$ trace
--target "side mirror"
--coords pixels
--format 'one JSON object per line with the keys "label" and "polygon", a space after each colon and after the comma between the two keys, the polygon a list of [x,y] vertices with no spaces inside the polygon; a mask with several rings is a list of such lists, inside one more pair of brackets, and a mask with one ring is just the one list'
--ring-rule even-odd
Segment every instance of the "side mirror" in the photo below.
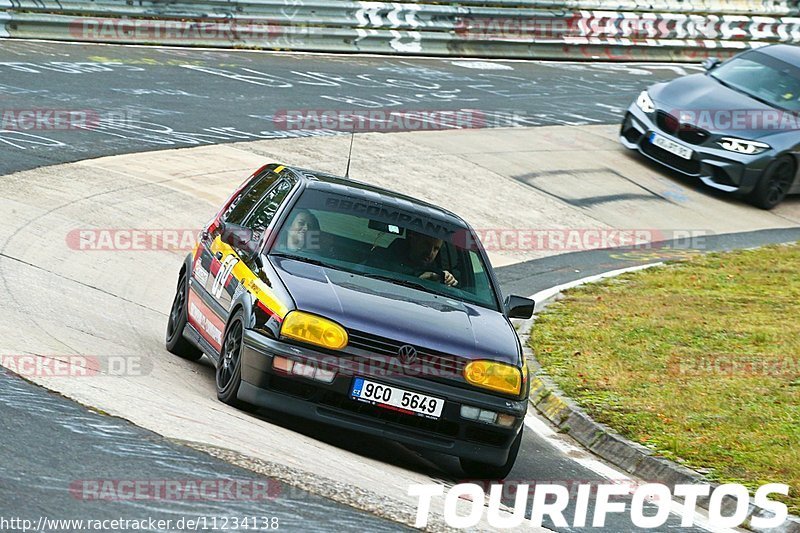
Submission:
{"label": "side mirror", "polygon": [[259,243],[254,237],[254,233],[252,229],[232,223],[227,223],[221,222],[219,228],[221,240],[238,251],[244,252],[245,255],[252,256],[256,251]]}
{"label": "side mirror", "polygon": [[723,62],[717,57],[710,57],[706,59],[701,63],[703,67],[707,72],[715,68]]}
{"label": "side mirror", "polygon": [[506,298],[504,303],[505,313],[509,318],[528,319],[532,317],[535,306],[534,300],[528,298],[512,295],[511,295]]}

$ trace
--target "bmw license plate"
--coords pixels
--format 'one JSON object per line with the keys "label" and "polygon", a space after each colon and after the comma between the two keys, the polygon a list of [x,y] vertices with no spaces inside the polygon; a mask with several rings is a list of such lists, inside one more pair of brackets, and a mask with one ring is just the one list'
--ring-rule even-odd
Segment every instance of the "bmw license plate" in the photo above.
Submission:
{"label": "bmw license plate", "polygon": [[688,160],[692,159],[693,152],[692,150],[681,145],[654,132],[650,134],[650,142],[654,145],[682,158]]}
{"label": "bmw license plate", "polygon": [[445,403],[443,399],[409,391],[368,380],[357,376],[353,382],[350,397],[356,400],[363,401],[381,407],[419,416],[435,419],[440,417]]}

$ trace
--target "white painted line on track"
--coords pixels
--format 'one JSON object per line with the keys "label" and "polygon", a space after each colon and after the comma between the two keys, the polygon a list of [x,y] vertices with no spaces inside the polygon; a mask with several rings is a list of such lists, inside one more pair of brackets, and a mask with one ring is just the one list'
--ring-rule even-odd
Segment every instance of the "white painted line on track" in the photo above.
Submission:
{"label": "white painted line on track", "polygon": [[663,266],[664,262],[657,262],[644,265],[638,265],[614,270],[595,275],[589,276],[549,288],[538,292],[530,297],[536,302],[535,310],[540,310],[545,303],[560,292],[585,284],[591,283],[603,279],[618,276],[625,273],[638,271],[659,266]]}

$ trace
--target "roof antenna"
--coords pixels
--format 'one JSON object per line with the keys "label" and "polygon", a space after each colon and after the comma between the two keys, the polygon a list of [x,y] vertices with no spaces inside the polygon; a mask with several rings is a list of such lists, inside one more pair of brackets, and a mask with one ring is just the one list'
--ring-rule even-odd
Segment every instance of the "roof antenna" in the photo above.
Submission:
{"label": "roof antenna", "polygon": [[346,172],[344,177],[349,180],[349,172],[351,160],[352,151],[355,129],[355,123],[353,123],[353,127],[352,127],[350,144],[347,163]]}

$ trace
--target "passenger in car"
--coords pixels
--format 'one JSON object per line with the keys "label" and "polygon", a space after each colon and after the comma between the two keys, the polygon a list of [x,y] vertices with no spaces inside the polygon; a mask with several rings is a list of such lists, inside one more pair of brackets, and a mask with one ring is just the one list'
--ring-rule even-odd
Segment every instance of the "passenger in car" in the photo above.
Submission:
{"label": "passenger in car", "polygon": [[286,240],[286,247],[290,250],[318,250],[320,246],[320,225],[318,219],[309,211],[305,209],[299,209],[292,214],[292,218],[288,228]]}
{"label": "passenger in car", "polygon": [[456,286],[459,282],[449,270],[440,270],[437,259],[443,244],[443,240],[407,229],[405,239],[397,239],[387,248],[383,259],[385,264],[380,266],[386,269],[432,281],[439,281],[449,286]]}

